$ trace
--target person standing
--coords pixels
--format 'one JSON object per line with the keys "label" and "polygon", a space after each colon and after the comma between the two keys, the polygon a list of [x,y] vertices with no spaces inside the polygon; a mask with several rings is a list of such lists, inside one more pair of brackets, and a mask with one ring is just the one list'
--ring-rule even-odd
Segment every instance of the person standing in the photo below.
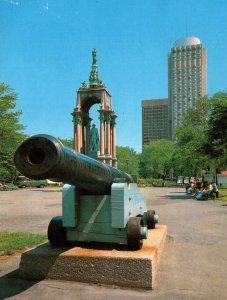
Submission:
{"label": "person standing", "polygon": [[216,181],[212,181],[211,185],[212,183],[212,191],[215,195],[216,199],[217,198],[219,197],[219,193],[218,188],[215,182]]}

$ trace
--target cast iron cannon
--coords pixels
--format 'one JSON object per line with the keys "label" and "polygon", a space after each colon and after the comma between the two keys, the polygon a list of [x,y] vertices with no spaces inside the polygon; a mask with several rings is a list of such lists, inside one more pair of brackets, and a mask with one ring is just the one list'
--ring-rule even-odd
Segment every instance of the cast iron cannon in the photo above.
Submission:
{"label": "cast iron cannon", "polygon": [[65,146],[56,138],[48,135],[43,134],[34,136],[29,138],[19,146],[14,157],[15,164],[19,171],[26,176],[33,179],[47,179],[64,182],[62,202],[62,217],[58,216],[53,218],[50,223],[48,229],[48,238],[51,244],[55,246],[63,246],[68,241],[85,241],[104,242],[124,244],[128,244],[130,248],[135,249],[141,248],[143,240],[147,238],[147,229],[153,229],[159,218],[152,209],[147,212],[145,200],[139,192],[136,185],[130,175],[120,170],[105,164],[99,161],[77,152]]}

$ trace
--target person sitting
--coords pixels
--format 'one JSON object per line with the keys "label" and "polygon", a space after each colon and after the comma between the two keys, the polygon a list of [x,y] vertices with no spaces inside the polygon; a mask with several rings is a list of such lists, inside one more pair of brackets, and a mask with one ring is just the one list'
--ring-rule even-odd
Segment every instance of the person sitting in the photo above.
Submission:
{"label": "person sitting", "polygon": [[185,185],[186,193],[189,194],[191,193],[191,185],[192,184],[188,183]]}
{"label": "person sitting", "polygon": [[202,189],[196,192],[194,196],[195,199],[200,200],[206,200],[210,197],[212,189],[212,186],[209,181],[205,181],[207,182],[204,182]]}
{"label": "person sitting", "polygon": [[202,192],[204,194],[205,198],[209,198],[211,195],[213,189],[212,184],[208,181],[207,180],[206,184],[205,184],[203,189]]}
{"label": "person sitting", "polygon": [[197,183],[198,189],[201,189],[203,184],[202,176],[200,179],[198,176],[198,182]]}
{"label": "person sitting", "polygon": [[198,184],[199,178],[198,177],[196,178],[195,179],[193,183],[193,192],[196,193],[199,188]]}

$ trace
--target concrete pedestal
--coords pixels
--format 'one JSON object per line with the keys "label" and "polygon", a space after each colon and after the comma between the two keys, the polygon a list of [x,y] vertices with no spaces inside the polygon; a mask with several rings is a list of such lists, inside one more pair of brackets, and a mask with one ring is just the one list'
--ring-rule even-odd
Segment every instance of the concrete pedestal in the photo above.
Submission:
{"label": "concrete pedestal", "polygon": [[125,249],[111,247],[98,249],[98,246],[92,248],[88,244],[81,247],[76,247],[69,249],[57,249],[52,247],[48,244],[44,244],[24,253],[21,258],[19,274],[20,278],[40,280],[46,278],[61,280],[68,280],[82,282],[96,283],[121,286],[123,287],[146,288],[151,289],[154,285],[157,271],[167,234],[167,226],[163,225],[157,225],[155,229],[149,230],[148,238],[144,241],[142,249],[135,251],[129,251]]}

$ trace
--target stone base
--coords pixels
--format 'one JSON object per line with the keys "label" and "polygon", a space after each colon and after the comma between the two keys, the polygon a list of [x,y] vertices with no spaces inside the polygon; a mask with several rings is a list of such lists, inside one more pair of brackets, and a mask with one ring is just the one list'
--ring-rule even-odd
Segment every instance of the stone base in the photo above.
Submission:
{"label": "stone base", "polygon": [[151,289],[154,285],[157,271],[167,234],[167,226],[163,225],[157,225],[155,229],[149,230],[148,238],[144,241],[142,249],[135,251],[129,251],[125,248],[112,246],[100,247],[88,243],[79,247],[70,248],[54,248],[47,243],[37,247],[22,254],[20,265],[19,276],[26,279],[40,280],[46,278],[61,280],[68,280],[80,282],[96,283],[121,286],[123,287],[146,288]]}

